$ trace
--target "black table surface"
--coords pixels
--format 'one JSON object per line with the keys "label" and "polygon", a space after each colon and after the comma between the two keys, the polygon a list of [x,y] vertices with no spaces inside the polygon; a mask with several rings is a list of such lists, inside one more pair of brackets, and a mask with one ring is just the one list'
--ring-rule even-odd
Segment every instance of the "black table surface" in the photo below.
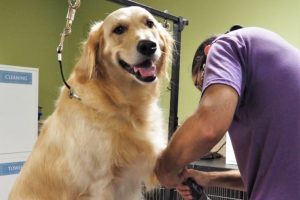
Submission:
{"label": "black table surface", "polygon": [[209,160],[199,160],[192,163],[190,165],[192,168],[197,169],[203,171],[221,171],[234,170],[238,169],[237,165],[231,164],[226,164],[225,159],[223,156],[222,158],[220,158]]}

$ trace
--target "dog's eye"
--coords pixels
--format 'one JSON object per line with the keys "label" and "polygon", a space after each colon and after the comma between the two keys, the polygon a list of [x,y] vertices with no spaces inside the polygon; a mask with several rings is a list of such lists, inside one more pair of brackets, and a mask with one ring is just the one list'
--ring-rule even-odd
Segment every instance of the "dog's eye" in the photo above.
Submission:
{"label": "dog's eye", "polygon": [[146,24],[149,28],[153,28],[154,24],[154,22],[150,20],[148,20],[147,19]]}
{"label": "dog's eye", "polygon": [[124,33],[127,29],[125,26],[120,25],[116,27],[113,31],[113,33],[120,35]]}

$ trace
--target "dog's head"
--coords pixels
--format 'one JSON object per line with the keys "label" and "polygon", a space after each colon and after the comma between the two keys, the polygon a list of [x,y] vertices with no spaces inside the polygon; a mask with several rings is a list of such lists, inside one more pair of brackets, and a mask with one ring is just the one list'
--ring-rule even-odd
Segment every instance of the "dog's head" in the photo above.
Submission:
{"label": "dog's head", "polygon": [[106,78],[117,81],[135,81],[141,84],[147,84],[155,82],[158,76],[165,74],[169,59],[170,61],[173,40],[171,36],[153,16],[149,12],[142,8],[138,7],[122,8],[113,12],[104,19],[104,21],[94,25],[91,29],[88,39],[84,45],[84,51],[82,57],[79,62],[79,65],[86,70],[88,79],[95,78]]}

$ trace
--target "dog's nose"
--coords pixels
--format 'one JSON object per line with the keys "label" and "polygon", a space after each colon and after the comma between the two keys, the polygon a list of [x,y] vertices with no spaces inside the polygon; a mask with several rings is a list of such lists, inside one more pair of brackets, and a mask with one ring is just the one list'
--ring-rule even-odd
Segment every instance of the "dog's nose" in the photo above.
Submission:
{"label": "dog's nose", "polygon": [[139,52],[144,55],[146,56],[150,56],[154,54],[157,48],[157,46],[155,42],[148,40],[140,40],[137,46],[138,53]]}

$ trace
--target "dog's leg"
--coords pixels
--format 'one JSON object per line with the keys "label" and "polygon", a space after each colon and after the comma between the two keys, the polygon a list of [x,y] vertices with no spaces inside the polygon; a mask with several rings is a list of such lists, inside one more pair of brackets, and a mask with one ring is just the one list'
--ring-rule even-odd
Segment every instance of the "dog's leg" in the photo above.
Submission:
{"label": "dog's leg", "polygon": [[[89,195],[82,195],[75,200],[115,200],[114,196],[113,198],[113,193],[111,192],[106,191],[108,192],[104,192],[99,195],[101,196],[92,196],[88,194]],[[117,197],[116,199],[118,199]]]}

